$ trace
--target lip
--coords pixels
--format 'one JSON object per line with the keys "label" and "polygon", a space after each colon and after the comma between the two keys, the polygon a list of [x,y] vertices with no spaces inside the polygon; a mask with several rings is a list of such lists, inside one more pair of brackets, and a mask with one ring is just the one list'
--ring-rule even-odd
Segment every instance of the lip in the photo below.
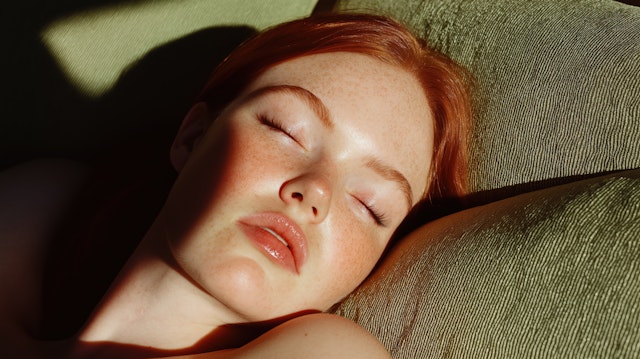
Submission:
{"label": "lip", "polygon": [[[250,215],[243,218],[238,221],[239,225],[245,234],[266,256],[277,264],[294,273],[298,274],[306,259],[307,255],[307,240],[304,233],[297,223],[281,213],[271,212],[264,212]],[[287,245],[283,244],[274,234],[274,233],[285,241]]]}

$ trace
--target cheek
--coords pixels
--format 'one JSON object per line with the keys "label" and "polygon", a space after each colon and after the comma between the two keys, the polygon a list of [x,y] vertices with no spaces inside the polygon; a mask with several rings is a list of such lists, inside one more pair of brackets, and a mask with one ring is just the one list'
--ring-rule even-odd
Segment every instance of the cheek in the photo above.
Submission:
{"label": "cheek", "polygon": [[270,165],[270,154],[262,150],[259,141],[253,139],[255,136],[227,125],[222,125],[211,129],[194,150],[173,187],[165,206],[170,233],[176,238],[182,238],[195,229],[205,225],[213,218],[220,219],[222,213],[237,206],[241,206],[243,201],[252,200],[252,194],[270,189],[269,178],[274,178],[271,172],[275,166]]}
{"label": "cheek", "polygon": [[[374,234],[370,234],[367,230],[353,225],[354,219],[348,221],[342,221],[340,227],[336,228],[329,238],[336,238],[335,245],[331,247],[331,251],[326,262],[327,270],[319,274],[331,282],[328,285],[332,294],[332,302],[327,304],[330,306],[341,300],[355,289],[369,274],[379,259],[384,249],[385,242],[375,239]],[[343,218],[351,218],[346,216]]]}
{"label": "cheek", "polygon": [[240,128],[228,132],[226,164],[220,170],[220,184],[224,189],[245,194],[270,192],[273,196],[278,194],[279,186],[286,178],[286,174],[292,171],[297,165],[281,143],[274,139],[270,134],[245,128]]}

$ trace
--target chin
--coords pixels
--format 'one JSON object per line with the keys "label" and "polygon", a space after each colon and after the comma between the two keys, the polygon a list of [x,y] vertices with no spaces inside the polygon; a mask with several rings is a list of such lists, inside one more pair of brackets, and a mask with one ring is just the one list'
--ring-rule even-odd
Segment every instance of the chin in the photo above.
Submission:
{"label": "chin", "polygon": [[274,276],[270,276],[267,268],[263,267],[262,263],[251,258],[237,257],[211,265],[206,272],[196,279],[207,292],[224,306],[230,310],[243,322],[255,322],[264,321],[288,315],[302,310],[294,305],[283,306],[283,304],[294,304],[287,300],[287,293],[282,292],[279,286],[272,282]]}

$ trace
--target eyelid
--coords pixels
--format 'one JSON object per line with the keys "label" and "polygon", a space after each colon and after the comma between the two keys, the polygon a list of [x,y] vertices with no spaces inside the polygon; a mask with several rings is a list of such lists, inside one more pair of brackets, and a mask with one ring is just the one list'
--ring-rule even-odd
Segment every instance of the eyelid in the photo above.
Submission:
{"label": "eyelid", "polygon": [[258,115],[258,120],[263,124],[268,126],[286,133],[288,133],[284,128],[283,124],[277,120],[276,120],[272,117],[264,115]]}
{"label": "eyelid", "polygon": [[298,140],[296,136],[293,135],[291,130],[287,129],[285,125],[281,122],[273,117],[264,115],[259,115],[258,120],[264,125],[283,133],[302,147],[305,148],[303,144]]}
{"label": "eyelid", "polygon": [[355,196],[354,197],[357,202],[365,208],[369,215],[374,221],[378,225],[383,227],[387,227],[387,216],[383,213],[378,210],[375,206],[370,203]]}

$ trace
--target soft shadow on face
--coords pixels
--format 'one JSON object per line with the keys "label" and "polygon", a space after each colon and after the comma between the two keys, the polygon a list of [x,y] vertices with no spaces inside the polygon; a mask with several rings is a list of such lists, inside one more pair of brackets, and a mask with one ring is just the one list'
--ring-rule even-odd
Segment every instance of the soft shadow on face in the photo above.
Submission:
{"label": "soft shadow on face", "polygon": [[[215,205],[220,194],[225,186],[223,174],[228,171],[235,145],[232,141],[233,136],[228,126],[220,121],[215,121],[214,114],[210,113],[206,107],[202,107],[200,110],[193,108],[184,121],[194,121],[192,133],[176,138],[176,142],[183,141],[182,145],[174,143],[172,150],[172,158],[173,166],[180,173],[165,204],[171,211],[166,220],[172,224],[170,234],[171,238],[186,238],[206,221],[217,220],[207,217],[210,207]],[[182,146],[184,152],[179,159],[175,159],[176,146]]]}

